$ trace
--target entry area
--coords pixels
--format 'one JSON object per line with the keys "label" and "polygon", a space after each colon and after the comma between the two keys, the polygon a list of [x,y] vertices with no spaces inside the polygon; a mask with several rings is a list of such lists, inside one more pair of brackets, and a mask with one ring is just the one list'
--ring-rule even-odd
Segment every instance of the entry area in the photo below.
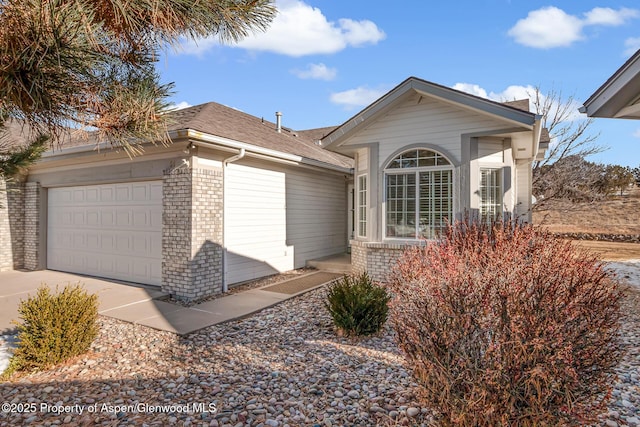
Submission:
{"label": "entry area", "polygon": [[63,271],[157,286],[161,286],[162,252],[162,181],[146,181],[57,188],[48,189],[47,216],[47,269]]}

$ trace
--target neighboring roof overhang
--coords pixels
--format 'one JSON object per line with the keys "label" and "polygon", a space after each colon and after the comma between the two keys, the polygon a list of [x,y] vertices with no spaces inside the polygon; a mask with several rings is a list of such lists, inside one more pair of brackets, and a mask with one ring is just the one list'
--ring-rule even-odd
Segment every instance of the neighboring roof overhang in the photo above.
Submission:
{"label": "neighboring roof overhang", "polygon": [[615,118],[640,119],[640,49],[631,57],[599,88],[585,101],[583,106],[578,110],[582,113],[586,113],[588,117]]}
{"label": "neighboring roof overhang", "polygon": [[[169,136],[172,141],[189,140],[190,142],[203,147],[212,148],[222,147],[231,150],[245,149],[248,156],[254,156],[266,159],[271,159],[275,161],[283,161],[312,167],[325,169],[349,174],[353,173],[351,168],[343,167],[312,159],[265,148],[204,133],[190,129],[183,129],[169,131]],[[88,144],[59,149],[59,150],[45,152],[42,156],[42,160],[46,161],[67,156],[71,156],[93,152],[97,154],[107,152],[112,149],[112,146],[105,142],[97,144]]]}
{"label": "neighboring roof overhang", "polygon": [[351,118],[322,139],[323,146],[330,150],[338,148],[345,140],[372,121],[383,114],[399,101],[416,92],[425,96],[433,97],[452,104],[456,104],[465,108],[473,110],[482,114],[488,114],[504,120],[516,126],[522,126],[533,131],[534,124],[541,118],[535,114],[507,105],[473,95],[414,77],[409,77],[389,92]]}

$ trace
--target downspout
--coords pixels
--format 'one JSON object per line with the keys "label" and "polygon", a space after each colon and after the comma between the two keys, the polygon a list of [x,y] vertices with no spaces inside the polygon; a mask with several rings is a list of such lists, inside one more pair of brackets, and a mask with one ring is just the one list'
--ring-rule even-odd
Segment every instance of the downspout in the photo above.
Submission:
{"label": "downspout", "polygon": [[244,158],[246,153],[245,148],[239,148],[239,153],[235,155],[223,160],[223,166],[225,167],[230,163],[232,163],[243,158],[243,156]]}
{"label": "downspout", "polygon": [[222,244],[223,251],[222,262],[223,266],[222,283],[222,292],[225,293],[228,291],[227,274],[228,269],[227,266],[227,255],[226,234],[227,212],[227,204],[226,200],[227,188],[227,182],[226,171],[227,165],[243,158],[246,154],[245,148],[240,148],[238,154],[234,155],[223,160],[222,164],[223,178],[223,221]]}

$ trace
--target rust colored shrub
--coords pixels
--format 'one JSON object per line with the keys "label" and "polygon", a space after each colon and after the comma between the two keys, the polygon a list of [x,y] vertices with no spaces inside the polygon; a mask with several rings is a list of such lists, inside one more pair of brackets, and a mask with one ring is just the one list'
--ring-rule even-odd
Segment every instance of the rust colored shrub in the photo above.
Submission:
{"label": "rust colored shrub", "polygon": [[615,365],[619,359],[618,332],[621,294],[611,275],[595,257],[545,232],[508,222],[488,225],[465,220],[450,227],[440,241],[407,250],[394,269],[390,286],[393,294],[391,319],[399,345],[423,389],[425,404],[437,412],[441,425],[510,426],[535,426],[583,423],[595,416],[607,399]]}

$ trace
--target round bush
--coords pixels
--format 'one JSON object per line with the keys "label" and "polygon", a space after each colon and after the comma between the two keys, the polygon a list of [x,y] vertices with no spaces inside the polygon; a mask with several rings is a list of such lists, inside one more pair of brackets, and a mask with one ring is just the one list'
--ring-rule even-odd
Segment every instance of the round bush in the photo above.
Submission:
{"label": "round bush", "polygon": [[65,286],[61,292],[52,293],[48,287],[42,286],[38,289],[37,294],[20,303],[19,312],[22,321],[17,323],[18,335],[18,345],[11,362],[10,369],[15,370],[45,368],[86,352],[98,333],[97,319],[98,311],[98,300],[95,294],[89,295],[79,284]]}
{"label": "round bush", "polygon": [[325,305],[332,317],[334,323],[339,332],[348,335],[370,335],[378,332],[387,320],[388,312],[388,304],[390,297],[385,289],[373,283],[366,272],[358,276],[346,276],[330,287]]}
{"label": "round bush", "polygon": [[425,404],[437,412],[441,425],[512,426],[555,425],[592,419],[605,402],[614,367],[619,359],[618,331],[620,315],[620,293],[610,274],[594,256],[531,226],[512,223],[479,224],[466,219],[450,227],[440,241],[407,250],[393,270],[391,288],[393,295],[391,321],[397,335],[397,340],[424,391]]}

